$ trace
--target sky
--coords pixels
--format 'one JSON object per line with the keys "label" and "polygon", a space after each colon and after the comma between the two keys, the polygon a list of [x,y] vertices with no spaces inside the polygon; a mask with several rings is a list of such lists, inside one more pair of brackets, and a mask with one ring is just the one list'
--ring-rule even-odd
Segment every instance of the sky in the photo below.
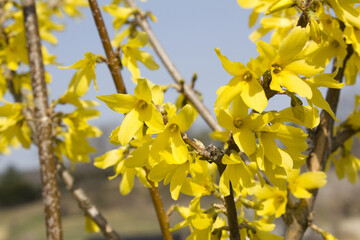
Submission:
{"label": "sky", "polygon": [[[250,58],[258,55],[255,44],[248,39],[249,34],[255,29],[248,29],[248,18],[251,10],[241,8],[235,0],[222,1],[216,0],[184,0],[180,1],[170,0],[149,0],[145,2],[138,2],[141,9],[152,12],[158,19],[157,23],[151,22],[151,27],[175,65],[188,83],[196,71],[198,78],[195,87],[202,93],[205,105],[212,111],[216,97],[216,90],[221,86],[227,83],[231,78],[222,67],[220,61],[216,55],[214,49],[219,47],[223,54],[233,61],[238,61],[246,64]],[[79,19],[64,19],[66,26],[66,30],[56,34],[59,43],[55,46],[47,44],[49,52],[57,56],[57,61],[63,66],[69,66],[83,57],[85,52],[105,55],[92,17],[89,8],[83,9],[84,18]],[[0,156],[0,172],[4,171],[10,165],[14,166],[21,170],[38,169],[37,149],[33,147],[29,150],[13,150],[10,155]],[[54,66],[47,66],[46,70],[52,74],[52,82],[49,86],[51,100],[58,98],[64,93],[75,71],[71,69],[61,70]],[[115,88],[108,70],[105,64],[97,64],[96,73],[98,88],[97,93],[92,85],[88,94],[83,99],[96,99],[96,96],[115,93]],[[140,64],[141,75],[158,84],[174,83],[172,79],[152,49],[148,48],[146,50],[153,55],[156,62],[160,65],[160,69],[156,71],[149,71]],[[99,126],[120,126],[122,115],[109,110],[102,102],[99,107],[102,113],[99,119],[92,122]],[[290,99],[281,98],[271,100],[267,109],[272,109],[276,106],[285,107],[289,106]],[[130,73],[125,69],[122,73],[128,93],[132,93],[135,85],[130,79]],[[103,11],[103,15],[110,37],[114,37],[115,31],[112,27],[111,17]],[[345,100],[346,104],[341,109],[342,116],[351,109],[353,98],[349,97],[351,101]],[[173,102],[177,95],[175,89],[166,93],[165,100]],[[193,128],[210,130],[199,117]],[[349,88],[345,96],[353,95],[355,88]],[[103,5],[110,1],[97,1]]]}

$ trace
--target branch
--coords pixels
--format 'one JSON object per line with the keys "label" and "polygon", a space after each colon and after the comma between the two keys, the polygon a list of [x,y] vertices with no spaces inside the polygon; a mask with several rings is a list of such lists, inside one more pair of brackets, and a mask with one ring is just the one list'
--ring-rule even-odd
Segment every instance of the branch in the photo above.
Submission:
{"label": "branch", "polygon": [[[316,130],[313,138],[314,146],[307,160],[307,167],[308,171],[323,171],[327,160],[332,149],[332,142],[331,144],[334,124],[334,120],[324,109],[321,113],[320,123]],[[318,191],[318,189],[315,189],[310,199],[302,199],[297,206],[292,208],[288,206],[287,211],[285,216],[285,220],[288,226],[285,237],[285,239],[297,240],[301,239],[312,220],[312,214]],[[335,115],[336,112],[340,95],[340,89],[328,89],[326,99]],[[335,77],[338,82],[342,82],[347,61],[353,53],[352,45],[347,45],[347,54],[340,69]],[[333,71],[336,69],[336,62],[334,62]]]}
{"label": "branch", "polygon": [[[150,194],[155,208],[156,213],[159,223],[164,240],[173,240],[173,238],[170,232],[170,227],[168,215],[165,211],[162,202],[160,194],[158,189],[155,185],[151,180],[148,180],[151,186],[149,189]],[[148,170],[147,173],[148,175]]]}
{"label": "branch", "polygon": [[346,141],[352,137],[357,133],[360,131],[360,129],[355,130],[348,126],[347,126],[341,130],[342,131],[337,132],[336,136],[333,137],[331,142],[332,142],[331,148],[331,152],[335,152],[339,147],[343,145],[345,141]]}
{"label": "branch", "polygon": [[[221,131],[222,129],[217,123],[217,121],[206,107],[203,102],[201,102],[192,88],[184,82],[184,79],[176,68],[163,48],[155,35],[151,29],[146,17],[143,12],[139,9],[135,16],[138,25],[148,34],[149,40],[155,51],[176,83],[180,86],[182,86],[181,90],[187,99],[192,103],[199,113],[210,127],[213,130],[217,130]],[[133,0],[124,0],[128,5],[133,8],[139,8]]]}
{"label": "branch", "polygon": [[57,172],[63,181],[66,187],[72,194],[78,203],[80,208],[97,224],[103,234],[107,239],[114,240],[122,240],[118,234],[110,225],[101,213],[94,204],[92,204],[89,198],[83,190],[83,189],[77,186],[73,177],[63,164],[63,163],[56,158],[57,166]]}
{"label": "branch", "polygon": [[126,90],[122,76],[120,72],[120,64],[118,58],[116,58],[115,54],[111,45],[110,41],[104,22],[99,8],[96,0],[88,0],[94,19],[100,38],[107,57],[107,64],[113,79],[116,89],[118,93],[126,93]]}
{"label": "branch", "polygon": [[42,190],[42,195],[45,212],[45,219],[47,234],[47,239],[58,240],[62,240],[62,233],[60,207],[59,201],[60,195],[57,184],[56,173],[52,135],[52,130],[51,119],[48,115],[48,102],[43,63],[38,25],[35,4],[34,0],[22,0],[26,39],[28,52],[30,70],[31,82],[34,100],[34,116],[36,129],[35,133],[38,140],[38,150],[40,162],[40,167]]}
{"label": "branch", "polygon": [[[212,162],[217,165],[220,177],[222,175],[226,167],[222,162],[222,158],[225,154],[229,154],[231,148],[228,148],[225,152],[213,145],[209,145],[206,149],[202,146],[200,146],[187,137],[185,134],[181,134],[185,143],[189,144],[193,148],[194,148],[197,153],[198,154],[204,158],[202,159],[208,160],[211,164]],[[238,226],[237,213],[236,204],[235,204],[233,188],[230,181],[229,186],[230,190],[230,194],[224,197],[225,201],[226,213],[228,220],[228,225],[230,233],[230,240],[240,240],[240,234]]]}
{"label": "branch", "polygon": [[[114,53],[112,47],[110,43],[109,37],[104,23],[96,0],[88,0],[90,5],[93,16],[104,48],[108,59],[108,65],[114,82],[118,93],[126,93],[126,88],[122,79],[120,72],[119,62]],[[162,233],[165,240],[173,240],[172,236],[170,232],[170,226],[168,218],[164,210],[163,204],[159,193],[158,189],[152,181],[148,180],[152,186],[149,190],[156,212]]]}

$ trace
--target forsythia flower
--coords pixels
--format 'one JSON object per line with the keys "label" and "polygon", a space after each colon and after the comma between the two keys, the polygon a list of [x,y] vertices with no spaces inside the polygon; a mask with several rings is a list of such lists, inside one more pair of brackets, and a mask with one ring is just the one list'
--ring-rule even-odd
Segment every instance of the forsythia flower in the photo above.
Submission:
{"label": "forsythia flower", "polygon": [[99,99],[107,104],[108,107],[117,112],[126,113],[123,121],[118,131],[118,138],[121,145],[126,145],[130,141],[137,131],[141,128],[144,123],[154,132],[161,132],[164,128],[163,119],[161,113],[157,110],[155,106],[152,102],[152,93],[149,87],[146,79],[138,79],[136,88],[134,92],[135,96],[128,94],[120,94],[120,93],[103,96],[98,96]]}
{"label": "forsythia flower", "polygon": [[299,75],[303,75],[306,77],[311,77],[319,73],[324,68],[316,68],[306,63],[302,58],[301,53],[308,39],[306,33],[306,29],[296,27],[285,37],[281,43],[279,50],[276,49],[264,41],[257,41],[257,47],[259,52],[264,58],[268,60],[268,66],[271,71],[272,81],[271,79],[270,88],[275,91],[282,91],[281,86],[286,87],[291,92],[296,92],[299,96],[311,99],[312,97],[312,91],[310,87]]}
{"label": "forsythia flower", "polygon": [[229,106],[230,102],[237,96],[240,95],[246,105],[252,108],[258,112],[262,112],[266,107],[268,102],[263,89],[259,82],[259,79],[263,72],[260,67],[260,61],[252,59],[246,66],[239,62],[231,62],[227,57],[223,56],[218,48],[215,50],[217,54],[221,61],[224,68],[230,75],[234,76],[227,85],[220,88],[217,93],[219,95],[215,103],[215,107],[221,107],[225,108]]}
{"label": "forsythia flower", "polygon": [[255,186],[255,181],[253,175],[251,171],[238,154],[233,154],[233,152],[230,156],[224,155],[222,159],[222,163],[226,165],[226,167],[220,178],[219,187],[222,194],[226,196],[230,194],[230,188],[229,183],[230,181],[234,190],[240,190],[243,188],[249,188]]}
{"label": "forsythia flower", "polygon": [[298,169],[293,169],[289,174],[288,183],[288,187],[290,191],[295,197],[300,198],[310,198],[312,194],[308,191],[311,190],[316,189],[321,187],[325,185],[326,183],[326,173],[321,171],[317,172],[307,172],[300,175],[300,170]]}
{"label": "forsythia flower", "polygon": [[236,97],[233,101],[231,106],[231,110],[224,110],[220,108],[217,108],[214,110],[219,124],[221,126],[227,130],[232,132],[233,138],[237,146],[244,152],[249,156],[255,152],[256,148],[256,139],[253,130],[258,122],[253,120],[256,114],[248,114],[248,108],[245,104],[240,97]]}
{"label": "forsythia flower", "polygon": [[272,187],[266,184],[264,187],[257,186],[254,194],[259,201],[261,201],[262,205],[263,205],[263,209],[259,210],[256,211],[257,214],[261,216],[270,216],[275,215],[276,218],[281,216],[284,212],[285,213],[287,201],[287,191],[282,191]]}
{"label": "forsythia flower", "polygon": [[184,163],[187,159],[188,151],[187,147],[183,140],[181,136],[181,132],[188,130],[195,119],[195,111],[191,105],[187,104],[174,116],[168,115],[168,122],[165,127],[165,130],[157,135],[152,145],[151,152],[154,159],[163,153],[166,155],[167,149],[170,146],[172,154],[172,157],[165,157],[165,160],[170,164],[180,164]]}

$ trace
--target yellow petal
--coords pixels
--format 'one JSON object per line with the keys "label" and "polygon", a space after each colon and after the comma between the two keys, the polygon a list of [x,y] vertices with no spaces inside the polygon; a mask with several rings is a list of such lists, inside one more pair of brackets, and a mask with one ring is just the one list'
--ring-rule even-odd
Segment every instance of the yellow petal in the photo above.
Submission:
{"label": "yellow petal", "polygon": [[285,63],[289,60],[294,58],[297,54],[301,52],[305,45],[308,39],[307,40],[306,28],[296,27],[285,37],[281,43],[279,50],[279,54],[281,61],[280,65]]}
{"label": "yellow petal", "polygon": [[143,124],[143,122],[139,120],[139,115],[138,111],[134,110],[133,110],[128,113],[125,116],[118,133],[119,141],[123,146],[127,144],[134,136],[136,132],[140,129]]}
{"label": "yellow petal", "polygon": [[260,137],[260,144],[263,145],[264,149],[265,156],[273,163],[277,165],[280,165],[282,162],[282,158],[276,143],[273,137],[273,134],[269,133],[262,133]]}
{"label": "yellow petal", "polygon": [[312,91],[309,85],[297,75],[291,71],[283,70],[278,74],[280,80],[280,84],[285,87],[291,92],[296,92],[299,96],[304,97],[311,99],[312,95]]}
{"label": "yellow petal", "polygon": [[187,159],[188,152],[186,144],[185,144],[180,135],[180,132],[175,133],[177,134],[172,134],[172,136],[170,139],[170,144],[172,151],[173,156],[175,161],[173,164],[179,164],[184,163]]}
{"label": "yellow petal", "polygon": [[285,68],[288,70],[303,76],[307,77],[311,77],[316,75],[320,72],[324,70],[323,68],[319,67],[312,66],[306,63],[305,60],[301,59],[303,60],[292,61],[291,63],[287,64]]}
{"label": "yellow petal", "polygon": [[255,79],[245,83],[243,89],[240,94],[241,94],[241,97],[247,106],[251,108],[260,113],[266,108],[268,101],[266,97],[265,93],[259,82]]}
{"label": "yellow petal", "polygon": [[312,95],[311,101],[313,104],[322,109],[323,109],[330,114],[330,115],[334,120],[338,121],[334,113],[330,107],[330,106],[323,96],[322,97],[322,93],[317,88],[313,87],[312,86],[313,97]]}
{"label": "yellow petal", "polygon": [[188,173],[188,165],[186,164],[184,164],[179,167],[176,170],[171,180],[170,186],[170,190],[172,198],[175,200],[177,200],[183,183]]}
{"label": "yellow petal", "polygon": [[234,132],[233,133],[233,137],[235,142],[242,152],[243,151],[248,156],[252,155],[255,152],[256,148],[256,141],[254,133],[250,130],[244,127]]}
{"label": "yellow petal", "polygon": [[276,55],[276,51],[274,47],[273,47],[269,44],[261,40],[260,40],[256,42],[257,47],[257,51],[271,62],[272,61],[275,59]]}
{"label": "yellow petal", "polygon": [[218,89],[217,94],[219,94],[215,102],[215,107],[219,107],[226,108],[230,105],[231,101],[241,92],[246,81],[242,81],[240,76],[235,76],[237,77],[232,78],[228,84]]}
{"label": "yellow petal", "polygon": [[239,62],[233,62],[229,60],[226,56],[222,55],[219,49],[220,48],[215,48],[215,51],[219,58],[224,68],[230,75],[234,76],[241,75],[246,67],[241,63]]}
{"label": "yellow petal", "polygon": [[117,93],[115,94],[99,96],[97,98],[102,101],[105,102],[108,107],[114,111],[122,113],[126,113],[130,111],[135,108],[138,99],[134,96],[129,94],[123,94]]}
{"label": "yellow petal", "polygon": [[194,108],[189,104],[186,104],[176,115],[173,120],[179,127],[181,131],[185,132],[186,131],[190,128],[192,124],[195,119],[196,115]]}
{"label": "yellow petal", "polygon": [[230,130],[234,129],[233,120],[231,114],[224,110],[219,108],[215,108],[214,110],[216,114],[217,120],[219,124],[219,125],[226,129]]}
{"label": "yellow petal", "polygon": [[100,230],[100,229],[96,223],[86,214],[85,217],[85,228],[86,232],[90,233],[99,232]]}
{"label": "yellow petal", "polygon": [[150,112],[150,117],[145,120],[146,125],[151,129],[152,133],[157,133],[163,131],[165,127],[164,125],[163,118],[161,114],[152,103],[148,108],[148,109]]}
{"label": "yellow petal", "polygon": [[144,100],[148,103],[150,103],[152,99],[152,96],[151,91],[147,83],[147,80],[142,78],[139,78],[137,81],[137,85],[135,88],[134,92],[135,96],[139,99],[143,99]]}

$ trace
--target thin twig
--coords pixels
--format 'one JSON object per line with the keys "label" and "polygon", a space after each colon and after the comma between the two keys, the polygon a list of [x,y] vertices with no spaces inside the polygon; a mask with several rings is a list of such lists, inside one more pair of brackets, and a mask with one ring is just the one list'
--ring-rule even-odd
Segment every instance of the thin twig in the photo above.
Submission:
{"label": "thin twig", "polygon": [[37,135],[39,155],[43,202],[45,210],[45,221],[46,225],[47,239],[58,240],[62,240],[61,214],[60,211],[60,194],[58,188],[56,176],[56,170],[52,137],[52,128],[51,119],[48,113],[48,102],[43,63],[38,25],[35,4],[34,0],[22,0],[25,29],[25,33],[28,51],[30,69],[31,83],[34,100],[34,115],[36,130],[35,134]]}
{"label": "thin twig", "polygon": [[120,72],[120,64],[118,58],[116,58],[115,54],[112,47],[101,13],[96,0],[88,0],[95,23],[104,49],[107,57],[107,64],[113,79],[116,89],[118,93],[126,93],[126,90],[122,76]]}
{"label": "thin twig", "polygon": [[341,146],[349,139],[354,136],[354,135],[360,131],[360,129],[355,130],[350,127],[346,127],[342,129],[338,132],[337,133],[332,139],[331,152],[334,152]]}
{"label": "thin twig", "polygon": [[57,165],[56,163],[57,171],[58,175],[60,176],[66,187],[72,194],[78,203],[80,208],[95,222],[100,229],[103,234],[107,239],[114,240],[122,240],[118,234],[110,225],[96,206],[92,203],[87,195],[82,188],[78,187],[73,177],[63,164],[63,163],[56,158]]}
{"label": "thin twig", "polygon": [[[201,102],[192,88],[184,82],[184,79],[171,60],[165,51],[155,35],[152,30],[143,12],[139,9],[135,16],[138,25],[148,34],[149,40],[155,51],[174,80],[178,85],[182,86],[181,90],[187,99],[192,103],[199,113],[208,124],[212,130],[216,130],[221,131],[222,129],[217,123],[216,119],[213,116],[204,104],[205,103]],[[133,0],[125,0],[128,5],[133,8],[138,8],[136,4]]]}
{"label": "thin twig", "polygon": [[156,213],[164,240],[173,240],[173,238],[170,232],[170,225],[168,216],[165,211],[163,205],[160,194],[158,189],[152,181],[148,180],[151,186],[149,189],[150,194],[155,208]]}

